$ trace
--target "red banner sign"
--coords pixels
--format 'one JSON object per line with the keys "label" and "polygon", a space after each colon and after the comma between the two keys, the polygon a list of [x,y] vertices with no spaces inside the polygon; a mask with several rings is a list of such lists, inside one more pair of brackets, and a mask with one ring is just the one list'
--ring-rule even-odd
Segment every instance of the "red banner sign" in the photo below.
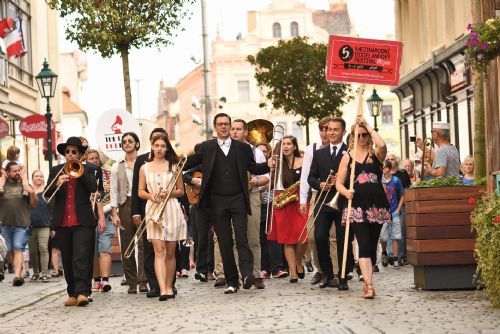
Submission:
{"label": "red banner sign", "polygon": [[2,119],[0,119],[0,138],[3,138],[7,136],[9,132],[9,126],[7,122]]}
{"label": "red banner sign", "polygon": [[[22,134],[27,137],[36,139],[39,138],[47,138],[47,125],[46,116],[37,114],[26,117],[21,121],[19,125],[19,129]],[[54,133],[55,123],[51,120],[51,128]]]}
{"label": "red banner sign", "polygon": [[343,82],[353,82],[397,86],[399,82],[399,74],[402,52],[402,42],[394,41],[367,39],[331,35],[329,39],[326,72],[326,79],[330,81]]}

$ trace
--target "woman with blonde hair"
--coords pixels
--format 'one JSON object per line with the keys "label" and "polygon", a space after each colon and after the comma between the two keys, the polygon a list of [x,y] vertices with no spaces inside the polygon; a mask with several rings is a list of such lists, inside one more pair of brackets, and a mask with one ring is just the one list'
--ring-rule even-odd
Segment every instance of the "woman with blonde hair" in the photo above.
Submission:
{"label": "woman with blonde hair", "polygon": [[465,158],[462,164],[462,168],[464,175],[460,176],[464,184],[471,185],[474,183],[475,174],[474,169],[474,157],[470,155],[466,157]]}

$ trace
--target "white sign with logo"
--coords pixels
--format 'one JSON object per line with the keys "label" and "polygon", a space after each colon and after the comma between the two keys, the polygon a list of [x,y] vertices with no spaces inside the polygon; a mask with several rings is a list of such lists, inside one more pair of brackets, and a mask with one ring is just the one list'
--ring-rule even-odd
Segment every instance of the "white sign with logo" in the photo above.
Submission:
{"label": "white sign with logo", "polygon": [[134,132],[141,138],[141,128],[138,121],[132,116],[132,114],[124,110],[118,109],[112,109],[103,113],[97,122],[96,131],[96,136],[98,143],[99,149],[111,159],[118,161],[124,158],[124,152],[122,149],[121,139],[123,134],[127,132]]}

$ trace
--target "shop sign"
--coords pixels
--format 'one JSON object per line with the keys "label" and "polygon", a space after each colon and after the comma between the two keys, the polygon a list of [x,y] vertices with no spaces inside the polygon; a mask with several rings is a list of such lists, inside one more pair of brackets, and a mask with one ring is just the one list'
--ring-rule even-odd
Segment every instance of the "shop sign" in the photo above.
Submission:
{"label": "shop sign", "polygon": [[9,126],[7,122],[5,120],[1,119],[0,120],[0,138],[2,138],[6,137],[9,133]]}
{"label": "shop sign", "polygon": [[401,108],[403,112],[407,112],[413,110],[413,95],[408,95],[410,96],[404,97],[401,101]]}
{"label": "shop sign", "polygon": [[330,35],[329,41],[326,68],[326,78],[328,81],[341,82],[353,82],[384,85],[391,86],[397,86],[399,82],[400,68],[402,53],[402,42],[397,41],[379,40]]}
{"label": "shop sign", "polygon": [[[19,129],[22,134],[23,135],[29,138],[38,139],[47,137],[47,124],[46,117],[43,115],[37,114],[26,117],[22,119],[19,125]],[[51,119],[51,128],[53,132],[55,129],[55,124]]]}

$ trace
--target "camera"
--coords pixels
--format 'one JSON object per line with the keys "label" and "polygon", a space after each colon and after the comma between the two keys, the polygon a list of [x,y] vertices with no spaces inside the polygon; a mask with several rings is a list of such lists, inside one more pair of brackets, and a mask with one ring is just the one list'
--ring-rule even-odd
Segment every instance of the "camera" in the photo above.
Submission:
{"label": "camera", "polygon": [[410,142],[416,142],[416,136],[410,136],[409,138]]}

